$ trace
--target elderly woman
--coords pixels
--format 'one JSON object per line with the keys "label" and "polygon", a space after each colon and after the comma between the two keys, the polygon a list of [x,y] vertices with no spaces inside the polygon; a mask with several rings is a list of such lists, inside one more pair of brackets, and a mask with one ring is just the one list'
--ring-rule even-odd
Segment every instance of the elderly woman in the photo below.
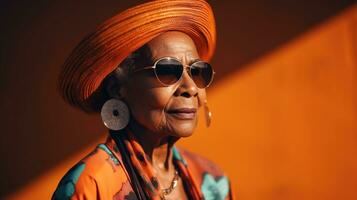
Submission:
{"label": "elderly woman", "polygon": [[199,156],[174,146],[180,138],[190,136],[195,130],[198,119],[198,109],[204,107],[207,126],[210,122],[210,114],[207,104],[205,90],[213,80],[214,72],[208,61],[214,52],[215,44],[215,25],[212,10],[205,0],[156,0],[128,9],[105,22],[89,35],[76,47],[67,60],[60,77],[59,85],[62,95],[67,102],[88,112],[101,112],[103,123],[110,130],[106,143],[98,145],[96,149],[77,164],[63,177],[51,199],[195,199],[217,200],[232,199],[229,181],[215,164]]}

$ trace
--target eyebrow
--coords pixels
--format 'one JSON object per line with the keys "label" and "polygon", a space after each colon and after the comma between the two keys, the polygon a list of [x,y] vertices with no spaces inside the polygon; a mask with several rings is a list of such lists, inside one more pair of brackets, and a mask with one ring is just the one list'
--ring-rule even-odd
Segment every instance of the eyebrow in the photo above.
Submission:
{"label": "eyebrow", "polygon": [[[176,57],[169,56],[165,56],[160,58],[159,58],[154,61],[153,60],[152,58],[151,60],[152,64],[150,65],[154,65],[155,62],[159,59],[166,57],[170,57],[174,58],[178,60],[182,63],[182,60]],[[187,64],[190,65],[198,61],[203,61],[201,59],[197,58],[191,60],[189,60],[191,61]]]}
{"label": "eyebrow", "polygon": [[192,60],[189,62],[189,66],[190,65],[198,61],[203,61],[201,59],[197,58]]}

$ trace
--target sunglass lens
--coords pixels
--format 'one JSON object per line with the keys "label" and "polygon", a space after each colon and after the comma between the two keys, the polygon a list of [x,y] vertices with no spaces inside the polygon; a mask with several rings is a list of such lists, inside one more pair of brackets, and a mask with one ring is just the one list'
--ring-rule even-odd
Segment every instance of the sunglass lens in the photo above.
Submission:
{"label": "sunglass lens", "polygon": [[202,61],[200,61],[193,64],[192,63],[191,70],[191,75],[193,80],[197,86],[197,87],[201,88],[205,88],[206,87],[212,82],[213,76],[213,70],[210,64],[207,63]]}
{"label": "sunglass lens", "polygon": [[166,58],[161,60],[156,63],[155,71],[158,79],[164,84],[166,85],[170,85],[176,83],[181,77],[183,71],[183,67],[181,63],[174,59]]}

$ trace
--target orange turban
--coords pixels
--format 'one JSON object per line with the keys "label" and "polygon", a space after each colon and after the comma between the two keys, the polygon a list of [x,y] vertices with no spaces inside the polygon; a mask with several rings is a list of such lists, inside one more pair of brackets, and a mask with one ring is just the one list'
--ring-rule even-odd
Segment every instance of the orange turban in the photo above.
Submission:
{"label": "orange turban", "polygon": [[59,79],[59,90],[64,99],[73,106],[77,106],[85,111],[93,111],[91,98],[100,85],[104,78],[110,73],[115,70],[122,61],[133,52],[148,42],[162,33],[169,31],[180,31],[190,36],[194,41],[201,59],[209,61],[215,51],[216,37],[215,23],[212,10],[208,3],[203,0],[155,0],[136,6],[124,11],[109,19],[102,24],[93,32],[83,39],[68,57],[62,69]]}

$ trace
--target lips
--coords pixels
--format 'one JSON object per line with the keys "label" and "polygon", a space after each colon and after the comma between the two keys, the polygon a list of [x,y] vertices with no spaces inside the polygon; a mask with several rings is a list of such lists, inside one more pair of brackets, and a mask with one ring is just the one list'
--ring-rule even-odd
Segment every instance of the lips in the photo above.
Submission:
{"label": "lips", "polygon": [[195,108],[174,108],[176,109],[171,109],[167,111],[167,113],[179,119],[187,120],[194,119],[196,115],[197,109]]}

